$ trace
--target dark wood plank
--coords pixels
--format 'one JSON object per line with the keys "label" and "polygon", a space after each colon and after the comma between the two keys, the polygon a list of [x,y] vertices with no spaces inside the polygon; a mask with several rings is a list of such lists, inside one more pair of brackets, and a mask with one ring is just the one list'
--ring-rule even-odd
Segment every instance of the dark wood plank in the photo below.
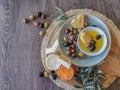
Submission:
{"label": "dark wood plank", "polygon": [[[25,25],[21,22],[24,17],[28,17],[31,13],[34,13],[38,11],[43,11],[49,15],[47,21],[51,22],[55,16],[53,12],[52,3],[48,0],[0,0],[0,90],[62,90],[62,89],[56,86],[53,82],[48,79],[44,78],[39,78],[38,75],[39,75],[39,71],[43,71],[44,69],[41,61],[40,54],[40,49],[42,41],[42,39],[38,34],[39,30],[33,26],[33,22],[29,24]],[[115,22],[115,23],[120,29],[120,17],[119,19],[120,13],[120,0],[61,0],[57,1],[56,5],[66,11],[71,9],[82,8],[87,8],[95,10],[100,12],[104,14]],[[106,90],[119,90],[120,88],[120,79],[118,79]]]}

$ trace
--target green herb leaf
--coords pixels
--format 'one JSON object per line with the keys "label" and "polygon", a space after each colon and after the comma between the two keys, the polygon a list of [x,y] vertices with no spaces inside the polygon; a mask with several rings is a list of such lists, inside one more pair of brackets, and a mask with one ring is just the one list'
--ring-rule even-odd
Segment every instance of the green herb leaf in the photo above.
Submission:
{"label": "green herb leaf", "polygon": [[57,13],[58,15],[62,15],[64,13],[60,8],[56,7]]}
{"label": "green herb leaf", "polygon": [[103,88],[102,84],[100,80],[102,80],[100,79],[105,77],[105,75],[99,70],[101,69],[99,65],[95,65],[97,66],[90,67],[86,67],[80,70],[80,71],[75,73],[75,79],[78,83],[83,84],[83,86],[84,90],[102,90]]}
{"label": "green herb leaf", "polygon": [[60,8],[56,7],[57,15],[58,13],[58,18],[55,20],[59,21],[59,25],[63,24],[68,18],[68,17]]}
{"label": "green herb leaf", "polygon": [[99,73],[98,75],[97,73],[97,77],[101,78],[105,78],[105,75],[103,73]]}
{"label": "green herb leaf", "polygon": [[75,80],[79,83],[81,84],[82,82],[80,78],[76,77],[75,76]]}
{"label": "green herb leaf", "polygon": [[79,86],[74,86],[74,87],[78,88],[82,88]]}

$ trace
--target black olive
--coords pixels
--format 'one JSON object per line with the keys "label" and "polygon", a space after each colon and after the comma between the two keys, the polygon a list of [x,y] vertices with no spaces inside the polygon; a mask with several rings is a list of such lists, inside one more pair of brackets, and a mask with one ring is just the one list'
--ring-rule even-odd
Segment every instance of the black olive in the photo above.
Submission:
{"label": "black olive", "polygon": [[71,44],[69,42],[65,42],[63,45],[65,47],[67,47]]}
{"label": "black olive", "polygon": [[101,35],[96,35],[96,38],[97,40],[101,38]]}
{"label": "black olive", "polygon": [[44,28],[44,23],[41,23],[39,26],[39,28]]}
{"label": "black olive", "polygon": [[56,72],[53,70],[51,70],[50,73],[53,74]]}
{"label": "black olive", "polygon": [[51,76],[53,80],[56,80],[57,78],[57,76],[55,75],[53,75]]}
{"label": "black olive", "polygon": [[44,72],[40,72],[39,75],[39,77],[43,77],[44,76]]}
{"label": "black olive", "polygon": [[95,27],[99,27],[96,25],[91,25],[91,26]]}
{"label": "black olive", "polygon": [[96,48],[96,46],[95,45],[91,45],[89,49],[90,51],[94,51]]}
{"label": "black olive", "polygon": [[37,17],[41,17],[42,16],[42,12],[37,12],[36,15]]}

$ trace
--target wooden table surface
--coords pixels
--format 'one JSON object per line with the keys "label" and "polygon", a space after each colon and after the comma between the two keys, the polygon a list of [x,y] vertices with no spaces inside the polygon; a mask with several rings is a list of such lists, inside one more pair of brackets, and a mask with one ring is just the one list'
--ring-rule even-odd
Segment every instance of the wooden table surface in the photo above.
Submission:
{"label": "wooden table surface", "polygon": [[[0,0],[0,90],[63,90],[56,85],[50,80],[46,78],[39,78],[39,72],[44,70],[41,60],[40,52],[41,50],[42,37],[39,36],[39,29],[33,26],[33,22],[30,23],[26,25],[22,23],[22,19],[26,17],[28,18],[30,14],[40,11],[47,13],[49,16],[46,21],[52,22],[55,14],[53,12],[52,4],[50,0]],[[104,14],[109,18],[113,20],[119,29],[120,27],[120,0],[56,0],[57,2],[57,6],[65,10],[66,11],[71,9],[82,8],[87,8],[92,9]],[[120,90],[120,79],[118,78],[107,90]],[[43,22],[42,19],[41,22]]]}

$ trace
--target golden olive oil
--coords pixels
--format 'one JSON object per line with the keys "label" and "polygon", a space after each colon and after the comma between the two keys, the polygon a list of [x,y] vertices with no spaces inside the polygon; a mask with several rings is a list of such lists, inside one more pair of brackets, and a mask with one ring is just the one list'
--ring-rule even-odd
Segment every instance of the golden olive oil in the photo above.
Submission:
{"label": "golden olive oil", "polygon": [[[103,42],[103,38],[102,37],[99,39],[97,41],[95,37],[97,37],[95,36],[100,34],[96,31],[92,30],[87,30],[89,31],[84,31],[86,32],[90,35],[92,36],[92,40],[95,40],[96,42],[95,47],[96,45],[96,48],[93,52],[96,52],[101,49]],[[88,52],[92,52],[90,51],[89,50],[89,48],[85,46],[85,44],[80,40],[79,39],[79,43],[81,47],[84,51]]]}

